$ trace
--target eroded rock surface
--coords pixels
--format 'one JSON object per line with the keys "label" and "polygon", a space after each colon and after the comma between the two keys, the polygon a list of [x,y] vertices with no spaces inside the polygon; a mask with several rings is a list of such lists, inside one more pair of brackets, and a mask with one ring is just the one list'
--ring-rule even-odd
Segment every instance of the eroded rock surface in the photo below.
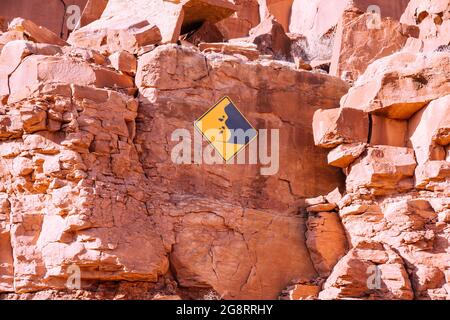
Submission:
{"label": "eroded rock surface", "polygon": [[[183,1],[91,0],[86,6],[78,29],[65,41],[68,30],[55,29],[48,20],[45,29],[24,14],[24,19],[0,18],[0,299],[276,299],[450,299],[450,137],[449,102],[448,0],[374,1],[259,1],[187,0]],[[208,164],[215,152],[193,128],[193,122],[224,96],[228,96],[256,129],[269,129],[269,150],[266,154],[259,143],[267,138],[263,131],[240,155],[258,151],[260,164]],[[380,28],[369,29],[367,22],[375,17],[365,10],[373,3],[381,7]],[[80,288],[70,287],[74,272],[80,273]]]}

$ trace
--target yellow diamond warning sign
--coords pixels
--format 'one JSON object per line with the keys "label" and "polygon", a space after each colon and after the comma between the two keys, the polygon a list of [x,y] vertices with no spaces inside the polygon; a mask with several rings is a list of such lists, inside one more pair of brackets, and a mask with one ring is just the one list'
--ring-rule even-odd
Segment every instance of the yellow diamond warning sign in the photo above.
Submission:
{"label": "yellow diamond warning sign", "polygon": [[193,123],[195,127],[216,150],[226,162],[228,161],[247,146],[257,135],[257,131],[237,108],[229,97],[224,97],[197,120]]}

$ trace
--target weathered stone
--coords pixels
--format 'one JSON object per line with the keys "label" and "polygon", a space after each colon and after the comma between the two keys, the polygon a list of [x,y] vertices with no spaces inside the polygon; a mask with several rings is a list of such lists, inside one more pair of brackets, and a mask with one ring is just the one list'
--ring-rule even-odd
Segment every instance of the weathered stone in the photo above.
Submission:
{"label": "weathered stone", "polygon": [[335,189],[326,195],[326,197],[325,197],[328,203],[333,204],[339,205],[338,204],[341,200],[342,199],[342,195],[339,189],[340,188],[337,188]]}
{"label": "weathered stone", "polygon": [[193,0],[171,1],[150,1],[140,0],[134,1],[110,0],[107,5],[100,19],[82,28],[74,33],[80,35],[77,37],[71,37],[71,43],[77,43],[83,40],[83,33],[89,33],[104,29],[107,22],[107,28],[114,28],[114,22],[110,20],[123,21],[127,21],[131,26],[146,20],[151,25],[155,25],[160,31],[162,38],[162,42],[176,42],[181,34],[184,34],[197,28],[206,21],[215,23],[233,14],[236,10],[236,6],[227,1],[221,0]]}
{"label": "weathered stone", "polygon": [[389,55],[401,49],[405,44],[408,38],[412,36],[418,37],[418,32],[417,27],[409,27],[401,24],[391,18],[386,18],[378,22],[375,27],[369,27],[368,25],[373,18],[371,13],[362,14],[358,12],[350,11],[345,11],[338,25],[334,42],[333,54],[330,69],[330,74],[340,77],[346,75],[347,79],[351,80],[355,80],[366,70],[367,66],[376,60]]}
{"label": "weathered stone", "polygon": [[448,193],[450,181],[450,162],[441,160],[434,160],[430,161],[427,161],[417,166],[415,173],[415,179],[416,187],[420,189],[443,191]]}
{"label": "weathered stone", "polygon": [[[261,13],[280,15],[284,25],[302,24],[306,35],[286,34],[274,20],[260,25],[264,32],[246,36],[249,29],[260,22],[254,12],[256,0],[234,1],[240,11],[216,25],[229,27],[242,26],[242,38],[200,49],[182,38],[194,35],[200,26],[210,26],[231,13],[229,4],[211,0],[155,1],[111,0],[100,18],[101,2],[90,1],[91,26],[85,26],[79,34],[85,48],[38,43],[22,31],[6,31],[0,18],[0,108],[0,299],[308,299],[450,299],[450,268],[448,254],[450,211],[450,147],[448,111],[448,47],[430,48],[445,40],[448,0],[413,0],[404,16],[413,16],[411,23],[420,27],[420,39],[411,38],[401,52],[372,63],[343,100],[349,84],[325,74],[330,56],[337,20],[343,14],[347,0],[333,7],[324,1],[283,1],[261,1]],[[241,160],[259,149],[256,164],[209,163],[214,152],[191,124],[223,96],[229,96],[260,135],[236,157]],[[58,19],[56,33],[64,38],[75,21],[72,9],[49,18],[48,9],[73,5],[83,8],[85,0],[50,1],[47,7],[34,10],[33,15],[47,17],[46,27]],[[384,18],[400,14],[407,1],[352,0],[355,26],[363,27],[362,14],[370,4],[379,4]],[[411,32],[389,18],[382,23],[392,38],[360,28],[359,36],[372,32],[380,36],[378,45],[388,48],[399,44],[394,34]],[[177,45],[144,44],[149,38],[136,36],[148,26],[154,26],[170,41],[179,41]],[[272,49],[287,36],[292,43],[289,57],[277,55]],[[345,48],[351,57],[370,60],[374,51],[361,54],[360,45]],[[69,290],[67,282],[74,271],[80,270],[81,290]],[[330,162],[344,169],[327,166],[327,151],[314,146],[314,135],[319,145],[336,148],[329,153]],[[310,72],[296,70],[294,64],[272,58],[302,62]],[[270,134],[268,156],[263,155],[266,131]],[[9,7],[13,2],[0,4],[2,15]],[[342,194],[344,178],[347,174],[346,193]],[[251,42],[260,38],[260,50]],[[350,70],[342,76],[352,81]]]}
{"label": "weathered stone", "polygon": [[[135,82],[140,88],[142,104],[139,108],[148,119],[155,118],[155,113],[163,112],[164,116],[158,116],[154,121],[146,120],[138,125],[146,128],[157,119],[157,127],[164,128],[175,126],[179,128],[192,129],[192,113],[200,115],[212,105],[218,97],[228,94],[255,128],[278,128],[287,134],[280,134],[280,176],[290,181],[285,187],[290,187],[294,195],[303,195],[304,199],[321,193],[306,191],[324,187],[327,193],[335,188],[330,181],[340,181],[330,177],[327,181],[317,180],[313,183],[293,178],[302,170],[314,170],[318,177],[326,172],[320,173],[314,163],[306,160],[288,164],[290,157],[312,148],[313,144],[312,130],[310,123],[315,108],[320,107],[302,93],[314,88],[314,93],[324,90],[334,97],[333,91],[346,92],[346,83],[329,76],[296,71],[282,64],[271,61],[248,63],[230,56],[212,54],[204,56],[193,49],[171,45],[159,47],[140,58]],[[164,145],[170,138],[152,136],[143,133],[138,139],[143,149],[143,157],[149,161],[171,160]],[[251,171],[241,171],[240,166],[224,166],[222,174],[226,175],[224,187],[229,185],[228,181],[251,181],[258,169],[253,166]],[[212,184],[207,183],[207,175],[200,174],[203,178],[202,187],[197,186],[195,192],[199,194],[207,189],[209,194],[225,195],[223,187],[215,188],[217,181]],[[163,106],[173,104],[181,107],[189,105],[190,111],[185,114],[174,114],[169,122],[163,123],[168,114]],[[300,94],[305,98],[305,111],[300,113],[294,97]],[[326,162],[326,152],[317,148],[313,148],[317,162]],[[277,198],[277,190],[270,191],[269,186],[275,180],[271,176],[262,188]],[[201,95],[191,101],[190,95],[192,83],[196,83],[197,89]],[[337,99],[325,98],[320,105],[331,107],[336,105]],[[230,190],[226,197],[248,198],[241,192]],[[275,82],[272,75],[283,72],[284,76]],[[204,169],[188,166],[191,175],[199,169],[201,173]],[[327,171],[340,176],[337,169],[323,167]],[[172,166],[168,165],[166,169],[161,168],[163,173],[172,171]],[[285,208],[286,201],[279,197],[279,204]],[[268,206],[267,198],[259,208]],[[295,141],[288,137],[292,134],[297,137]],[[275,200],[270,200],[271,206],[277,204]],[[176,66],[171,63],[175,60],[180,61]],[[280,120],[266,118],[273,115]],[[266,95],[255,99],[255,94]],[[267,91],[266,87],[270,82],[271,90]],[[240,88],[236,93],[230,88]],[[307,169],[313,164],[316,169]],[[291,197],[290,192],[282,196]],[[218,87],[211,87],[217,81]],[[296,91],[290,91],[293,84]],[[153,101],[158,100],[150,105],[147,101]],[[168,135],[172,129],[166,129]],[[313,82],[319,77],[319,82]],[[149,164],[149,170],[154,166]],[[288,121],[282,126],[284,120]]]}
{"label": "weathered stone", "polygon": [[[282,258],[287,242],[300,240],[301,236],[295,230],[305,230],[304,222],[291,219],[286,220],[274,212],[289,212],[293,209],[289,203],[303,203],[304,198],[318,194],[307,189],[330,186],[331,177],[322,183],[320,179],[313,183],[293,178],[302,171],[301,167],[313,163],[301,161],[297,164],[289,159],[304,148],[288,137],[298,131],[300,144],[312,146],[313,140],[310,123],[315,105],[305,101],[305,111],[300,114],[289,92],[300,94],[309,88],[312,80],[320,77],[320,86],[315,87],[315,93],[339,82],[338,92],[345,91],[345,83],[325,75],[302,73],[272,61],[246,63],[241,59],[215,53],[204,56],[196,50],[173,45],[159,47],[140,58],[136,80],[141,92],[140,119],[138,123],[136,141],[140,146],[142,160],[149,176],[162,176],[164,181],[176,179],[177,183],[164,184],[164,188],[180,190],[195,197],[208,196],[207,204],[213,201],[236,201],[245,207],[244,219],[238,218],[243,212],[232,208],[219,211],[210,209],[204,210],[199,215],[197,205],[192,208],[191,222],[186,218],[178,234],[172,263],[178,280],[186,286],[202,287],[211,285],[220,295],[228,291],[225,298],[262,297],[275,298],[290,281],[305,272],[309,280],[315,277],[308,270],[314,269],[311,262],[304,259],[305,245],[297,246],[296,257],[286,260]],[[193,166],[187,163],[182,165],[188,170],[178,171],[174,178],[174,165],[170,159],[170,135],[174,128],[192,129],[192,115],[204,113],[217,99],[225,94],[229,95],[252,124],[257,128],[278,128],[287,134],[280,134],[280,171],[260,184],[257,191],[264,193],[265,197],[254,197],[255,190],[250,186],[258,175],[259,168],[253,166],[247,167],[220,165],[220,180],[205,166]],[[267,246],[261,244],[266,238],[276,236],[269,229],[267,233],[258,232],[261,240],[254,239],[258,247],[249,244],[251,253],[245,253],[247,245],[231,232],[227,236],[213,242],[221,248],[213,249],[214,261],[221,261],[220,266],[213,262],[205,260],[200,252],[209,252],[210,244],[218,230],[231,230],[228,221],[238,221],[240,232],[251,232],[255,227],[254,223],[260,219],[273,220],[273,227],[283,230],[290,224],[295,227],[279,240],[284,244],[278,247],[276,239],[273,243],[279,251],[269,259]],[[286,262],[286,277],[273,272],[273,259]],[[234,277],[236,257],[243,255],[250,257],[238,267],[238,272]],[[180,211],[179,220],[185,215],[187,202],[178,205]],[[167,105],[174,110],[185,110],[187,112],[168,114]],[[331,100],[324,99],[322,105],[337,106],[337,99],[330,105]],[[260,282],[273,284],[259,290],[256,284]],[[193,240],[196,244],[198,254],[190,254]],[[198,93],[195,98],[190,94],[193,82]],[[275,82],[273,76],[283,71],[284,76]],[[255,100],[254,96],[265,92],[270,95]],[[325,153],[314,158],[325,162]],[[281,178],[286,180],[286,184],[280,186],[277,181]],[[200,226],[204,231],[199,239],[197,230]],[[162,216],[173,215],[174,210],[170,209]],[[255,267],[251,266],[253,257],[258,261]],[[155,135],[153,128],[164,134]],[[259,248],[265,248],[264,254],[259,252]],[[264,83],[270,84],[270,92]],[[241,186],[233,190],[237,182]],[[225,278],[236,280],[223,282]],[[179,62],[175,65],[171,62],[175,60]],[[289,119],[285,123],[279,119]],[[314,152],[323,152],[315,148]],[[250,271],[250,280],[246,280]],[[216,215],[224,216],[224,220]],[[219,275],[219,281],[214,271]],[[236,92],[232,88],[239,88]],[[331,191],[335,186],[325,192]]]}
{"label": "weathered stone", "polygon": [[408,190],[413,187],[413,177],[416,164],[413,150],[409,148],[394,147],[388,146],[369,146],[361,157],[351,164],[349,172],[347,177],[346,184],[348,192],[354,192],[361,188],[369,189],[375,195],[389,194],[395,192],[400,192]]}
{"label": "weathered stone", "polygon": [[338,146],[328,153],[328,164],[333,166],[342,168],[346,168],[358,158],[364,151],[366,147],[366,143],[356,143],[352,144],[343,144]]}
{"label": "weathered stone", "polygon": [[220,21],[216,24],[220,31],[226,39],[230,39],[243,37],[248,36],[249,31],[254,27],[259,24],[260,20],[259,11],[259,5],[257,0],[235,0],[231,1],[236,5],[236,12],[231,16]]}
{"label": "weathered stone", "polygon": [[[350,89],[347,95],[343,97],[341,105],[345,108],[350,107],[394,119],[408,119],[415,113],[433,100],[450,93],[450,54],[444,52],[440,53],[416,54],[401,52],[378,60],[370,65],[362,76],[356,81],[355,86]],[[435,70],[441,70],[437,74]]]}
{"label": "weathered stone", "polygon": [[314,140],[316,145],[325,148],[333,148],[341,144],[347,143],[366,143],[368,138],[369,122],[368,116],[361,110],[346,108],[336,108],[338,109],[323,110],[319,110],[314,113],[313,124]]}
{"label": "weathered stone", "polygon": [[24,58],[32,54],[52,55],[63,53],[60,47],[46,44],[37,44],[32,42],[21,40],[15,40],[7,43],[2,51],[0,55],[0,97],[9,95],[10,91],[9,76],[17,69]]}
{"label": "weathered stone", "polygon": [[126,51],[121,51],[113,54],[109,56],[109,60],[113,68],[119,71],[129,74],[133,75],[136,73],[137,67],[137,61],[135,56]]}
{"label": "weathered stone", "polygon": [[[290,280],[302,275],[309,279],[316,274],[310,261],[305,261],[304,257],[308,255],[303,234],[305,226],[301,218],[274,216],[261,211],[246,209],[243,217],[241,208],[234,208],[226,206],[219,212],[217,210],[199,215],[189,210],[197,210],[189,205],[182,210],[188,210],[176,231],[176,238],[171,255],[171,263],[181,286],[194,287],[212,286],[220,295],[225,294],[224,299],[237,299],[245,297],[260,299],[265,297],[275,299]],[[293,254],[286,260],[286,243],[290,244]],[[284,265],[282,273],[274,272],[276,263]],[[253,232],[259,226],[266,230],[255,234]],[[266,239],[271,239],[271,249],[266,248]],[[261,287],[256,284],[266,284]],[[204,258],[211,255],[211,259]]]}
{"label": "weathered stone", "polygon": [[33,55],[24,61],[14,72],[11,76],[9,81],[10,89],[9,103],[13,103],[37,94],[47,85],[56,85],[76,83],[80,85],[93,85],[100,88],[112,88],[116,87],[129,89],[135,87],[132,78],[126,75],[120,74],[100,66],[91,66],[87,63],[81,63],[73,59],[62,57],[53,56]]}
{"label": "weathered stone", "polygon": [[109,52],[110,53],[123,50],[136,54],[141,47],[161,42],[161,34],[159,28],[145,19],[141,20],[131,20],[127,17],[116,16],[105,20],[97,20],[86,26],[77,30],[70,35],[68,42],[73,45],[85,48],[90,48]]}
{"label": "weathered stone", "polygon": [[325,277],[329,275],[336,264],[345,254],[347,250],[347,241],[345,233],[338,214],[335,212],[317,212],[319,213],[309,214],[307,222],[306,243],[316,270],[321,277]]}
{"label": "weathered stone", "polygon": [[34,22],[21,18],[17,18],[13,20],[9,23],[8,31],[17,31],[22,32],[27,35],[28,38],[34,42],[51,44],[63,46],[68,44],[57,35],[50,30],[49,30],[44,27],[36,25]]}
{"label": "weathered stone", "polygon": [[338,262],[330,276],[324,284],[324,290],[320,292],[319,297],[321,299],[361,298],[380,299],[394,299],[411,300],[414,296],[410,282],[401,257],[386,245],[374,242],[360,242],[352,249],[348,253],[345,257]]}
{"label": "weathered stone", "polygon": [[409,139],[411,144],[414,149],[417,161],[420,165],[430,160],[433,161],[445,160],[445,151],[444,146],[450,143],[449,135],[450,129],[450,116],[449,112],[450,108],[450,95],[449,95],[433,101],[427,106],[413,116],[409,122]]}
{"label": "weathered stone", "polygon": [[414,278],[412,280],[412,284],[416,291],[418,296],[426,297],[430,296],[428,290],[435,289],[442,287],[445,282],[445,276],[443,272],[438,268],[432,266],[422,265],[417,265],[417,271]]}
{"label": "weathered stone", "polygon": [[334,203],[326,203],[322,204],[318,204],[307,207],[307,212],[312,213],[325,212],[332,211],[336,208],[336,204]]}
{"label": "weathered stone", "polygon": [[387,145],[401,147],[406,147],[408,138],[408,121],[404,120],[399,120],[391,119],[380,116],[375,115],[371,115],[371,124],[372,122],[371,131],[370,144],[375,145]]}

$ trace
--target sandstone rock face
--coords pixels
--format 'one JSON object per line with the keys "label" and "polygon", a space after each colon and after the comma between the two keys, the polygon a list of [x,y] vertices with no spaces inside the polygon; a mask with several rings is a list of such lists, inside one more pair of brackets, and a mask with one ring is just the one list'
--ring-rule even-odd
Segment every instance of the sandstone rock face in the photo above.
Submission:
{"label": "sandstone rock face", "polygon": [[450,94],[439,99],[433,101],[427,106],[413,116],[410,121],[409,130],[410,142],[414,149],[417,161],[420,165],[430,160],[445,160],[445,146],[450,144],[449,134],[450,130]]}
{"label": "sandstone rock face", "polygon": [[[133,124],[137,113],[133,96],[125,93],[129,84],[114,82],[114,90],[106,89],[107,83],[96,82],[99,88],[95,88],[96,73],[101,66],[84,62],[71,56],[48,57],[37,54],[24,59],[11,77],[11,93],[6,114],[2,115],[2,123],[12,123],[2,127],[2,170],[1,175],[2,185],[9,185],[1,191],[4,196],[3,210],[9,218],[2,221],[2,242],[7,241],[3,230],[9,230],[13,262],[13,273],[5,275],[15,281],[3,291],[20,292],[62,287],[69,265],[76,264],[83,270],[85,279],[123,280],[130,279],[154,281],[168,270],[168,260],[162,241],[157,235],[147,214],[145,205],[133,191],[133,197],[127,196],[127,189],[137,187],[142,180],[142,172],[132,140],[134,135]],[[33,81],[42,83],[17,95],[21,68],[32,68],[36,73]],[[83,78],[80,73],[63,74],[63,70],[73,70],[74,64],[82,66],[84,72],[91,75]],[[137,260],[126,254],[134,250]],[[109,71],[108,76],[115,77],[114,71]],[[125,233],[117,232],[122,228],[128,229]],[[104,212],[115,212],[107,217]],[[7,243],[3,243],[2,248],[8,248]],[[140,235],[131,239],[131,234]]]}
{"label": "sandstone rock face", "polygon": [[[321,299],[356,298],[375,299],[397,299],[408,300],[413,298],[413,293],[409,279],[400,256],[387,246],[376,242],[359,242],[336,266],[333,272],[324,285],[324,290],[320,292],[319,297]],[[372,274],[379,273],[381,279],[379,287],[371,278]]]}
{"label": "sandstone rock face", "polygon": [[361,188],[368,189],[374,194],[379,195],[393,193],[413,188],[413,181],[414,171],[416,167],[416,163],[413,150],[409,148],[394,147],[388,146],[372,146],[367,148],[366,152],[356,161],[349,167],[349,171],[346,183],[348,192],[354,192]]}
{"label": "sandstone rock face", "polygon": [[131,53],[136,54],[141,47],[158,43],[161,41],[161,33],[159,28],[155,25],[144,19],[140,20],[131,20],[127,17],[122,17],[119,16],[105,20],[97,20],[86,26],[72,33],[68,41],[72,44],[81,47],[92,48],[111,53],[121,50],[125,50]]}
{"label": "sandstone rock face", "polygon": [[448,46],[450,42],[450,16],[449,12],[450,6],[450,1],[446,0],[427,1],[419,0],[411,0],[400,20],[405,23],[417,25],[420,29],[420,38],[423,43],[422,51],[433,51],[442,47]]}
{"label": "sandstone rock face", "polygon": [[80,14],[81,13],[89,0],[46,0],[44,6],[42,1],[38,0],[5,0],[0,3],[0,15],[6,18],[6,20],[10,21],[14,18],[21,17],[32,21],[38,25],[46,28],[66,40],[70,31],[68,25],[75,25],[76,16],[78,12],[67,10],[72,6],[78,6]]}
{"label": "sandstone rock face", "polygon": [[380,7],[381,17],[391,17],[394,19],[399,20],[410,0],[387,1],[385,0],[347,0],[330,2],[325,0],[294,0],[290,17],[289,31],[292,32],[320,38],[330,30],[337,25],[339,20],[346,9],[352,7],[357,9],[362,12],[368,11],[369,6],[374,5]]}
{"label": "sandstone rock face", "polygon": [[[411,50],[405,50],[375,61],[370,65],[341,100],[340,108],[327,117],[320,110],[315,113],[313,127],[315,136],[324,137],[324,130],[316,124],[316,119],[329,119],[326,127],[330,128],[327,143],[315,143],[323,147],[336,147],[328,154],[329,164],[341,167],[346,175],[346,194],[338,200],[339,214],[349,242],[350,252],[335,265],[323,286],[318,299],[449,299],[448,264],[449,260],[448,237],[448,205],[450,170],[448,151],[448,83],[450,78],[448,74],[448,52],[422,52]],[[369,136],[367,145],[346,141],[339,134],[337,116],[347,108],[362,110],[369,116]],[[352,128],[353,122],[346,121]],[[346,129],[345,123],[339,126]]]}
{"label": "sandstone rock face", "polygon": [[[333,91],[346,92],[346,86],[343,82],[325,75],[316,75],[306,72],[298,72],[274,61],[246,63],[241,59],[215,54],[206,55],[208,64],[204,65],[204,57],[193,49],[189,50],[175,46],[166,46],[155,50],[140,58],[136,81],[142,95],[141,102],[143,112],[150,112],[148,117],[151,121],[144,119],[143,128],[151,128],[150,124],[161,129],[169,114],[159,117],[152,114],[166,109],[166,105],[174,108],[182,101],[178,108],[189,107],[190,112],[183,117],[175,114],[169,122],[178,127],[191,130],[191,124],[197,113],[201,115],[203,110],[207,110],[210,104],[209,100],[215,101],[227,93],[256,128],[280,129],[280,153],[279,176],[289,181],[294,197],[307,197],[314,196],[317,188],[325,187],[328,183],[321,184],[319,166],[315,167],[317,179],[311,184],[294,177],[302,170],[308,170],[309,164],[300,161],[288,164],[291,155],[302,153],[302,147],[306,151],[313,143],[310,123],[313,113],[317,107],[313,99],[306,102],[304,112],[300,113],[293,97],[314,88],[316,93],[324,97],[321,104],[330,108],[336,104]],[[242,201],[248,197],[239,190],[224,192],[223,188],[238,178],[243,187],[247,176],[250,182],[253,178],[257,168],[250,169],[235,167],[223,166],[223,174],[229,174],[219,181],[214,177],[214,182],[208,183],[205,174],[201,174],[204,187],[211,193]],[[142,150],[145,150],[146,159],[167,159],[166,147],[161,142],[153,143],[154,137],[148,132],[142,140]],[[285,209],[289,207],[288,202],[274,194],[280,201],[263,200],[267,207]],[[277,82],[267,81],[272,73],[283,71],[284,77]],[[262,192],[271,192],[265,185],[276,177],[272,175],[261,187]],[[192,85],[203,95],[191,98]],[[187,62],[170,67],[171,59]],[[215,78],[221,86],[210,90],[211,83],[216,83]],[[203,190],[198,184],[195,189],[195,193],[202,194]],[[317,159],[325,163],[326,159],[318,154]],[[190,174],[201,168],[190,167]],[[229,88],[240,88],[235,93]],[[293,87],[286,87],[287,83],[291,83]],[[248,199],[252,199],[250,188]],[[325,188],[328,192],[335,188]]]}
{"label": "sandstone rock face", "polygon": [[[450,58],[447,46],[448,1],[413,0],[409,1],[361,0],[329,2],[321,1],[255,1],[186,0],[180,1],[90,0],[83,13],[80,27],[66,43],[67,26],[54,30],[49,21],[44,29],[31,20],[8,16],[0,24],[0,299],[289,299],[450,299],[450,118]],[[192,124],[223,96],[228,96],[260,134],[236,158],[248,160],[246,164],[224,163]],[[381,29],[368,29],[366,8],[374,4],[381,7]],[[70,287],[74,272],[80,275],[80,288]],[[85,0],[59,2],[84,7]],[[258,161],[248,159],[256,151]]]}
{"label": "sandstone rock face", "polygon": [[[191,218],[175,217],[181,227],[175,230],[175,240],[166,240],[173,243],[172,265],[180,282],[186,286],[213,286],[220,294],[228,292],[227,297],[275,297],[282,287],[286,285],[288,276],[307,274],[309,279],[316,273],[309,259],[301,230],[305,228],[305,221],[294,213],[296,209],[291,205],[317,193],[317,189],[327,188],[320,177],[324,174],[338,183],[339,179],[337,172],[321,173],[319,167],[308,169],[309,164],[300,160],[290,161],[305,152],[311,152],[312,134],[309,125],[315,108],[313,99],[304,104],[305,108],[290,103],[295,101],[292,96],[308,91],[313,87],[324,97],[335,90],[346,91],[346,84],[326,76],[312,75],[306,72],[294,71],[274,62],[246,64],[240,59],[213,53],[205,57],[194,50],[171,46],[162,46],[140,58],[136,82],[140,88],[141,102],[136,141],[141,151],[141,158],[148,176],[160,177],[164,188],[178,194],[176,202],[181,211],[187,204],[193,212]],[[255,128],[280,129],[280,156],[279,173],[257,182],[258,168],[254,166],[240,167],[221,165],[215,173],[212,168],[184,164],[185,170],[178,170],[170,161],[169,146],[171,128],[184,128],[191,131],[192,121],[209,107],[211,101],[215,101],[225,94],[230,95]],[[225,201],[233,205],[228,209],[214,210],[210,206],[202,208],[197,200],[193,202],[187,199],[206,197],[209,202]],[[246,232],[255,229],[258,219],[266,219],[271,226],[266,233],[258,233],[259,240],[247,237]],[[213,259],[204,259],[216,230],[230,230],[214,242],[218,246],[208,255],[213,255]],[[302,170],[313,170],[317,176],[312,183],[297,178]],[[299,249],[288,260],[284,260],[286,241]],[[280,262],[285,270],[282,275],[273,273],[273,259]],[[283,69],[284,78],[268,83],[266,79]],[[273,239],[274,251],[266,257],[265,247],[269,238]],[[249,256],[248,262],[241,262],[236,275],[236,256]],[[332,108],[335,103],[331,97],[324,99],[322,103]],[[197,242],[195,255],[189,254],[191,241]],[[264,289],[255,291],[254,283],[262,283]],[[219,279],[233,278],[235,282],[225,284]],[[270,231],[272,227],[292,230],[280,232]],[[170,65],[174,58],[180,63],[176,66]],[[162,131],[167,136],[155,134],[154,130]],[[263,197],[256,197],[255,192],[262,193]],[[171,114],[168,109],[179,110]],[[318,154],[317,159],[326,160]],[[285,87],[289,82],[294,87]],[[265,211],[254,211],[257,207]],[[304,108],[300,114],[298,108]],[[192,95],[194,88],[197,94]]]}
{"label": "sandstone rock face", "polygon": [[[158,0],[153,1],[137,0],[121,1],[123,0],[109,0],[101,18],[73,33],[69,40],[71,44],[84,47],[93,47],[92,43],[86,42],[85,38],[95,36],[100,37],[100,45],[105,33],[108,34],[112,31],[118,32],[124,30],[128,33],[134,34],[134,30],[136,27],[148,29],[154,26],[160,31],[163,42],[176,42],[180,35],[199,27],[203,22],[208,21],[214,23],[228,17],[236,11],[236,7],[230,2],[223,0],[185,0],[177,2]],[[137,40],[138,45],[146,45],[141,43]],[[141,36],[147,39],[151,36]],[[154,40],[153,33],[150,39]],[[113,34],[113,38],[119,37]],[[154,43],[161,39],[157,39]]]}
{"label": "sandstone rock face", "polygon": [[[355,108],[378,115],[393,119],[408,119],[416,112],[433,100],[450,93],[450,71],[449,67],[450,53],[446,52],[424,53],[413,53],[401,52],[378,60],[369,66],[362,76],[356,81],[354,86],[342,100],[342,108]],[[437,74],[435,70],[441,70]]]}
{"label": "sandstone rock face", "polygon": [[367,66],[376,60],[389,55],[403,48],[408,38],[412,36],[418,37],[418,30],[414,27],[401,24],[397,21],[391,18],[385,18],[378,22],[379,26],[372,28],[368,27],[373,18],[371,13],[362,14],[358,11],[350,10],[344,12],[337,26],[336,37],[334,41],[333,53],[330,70],[330,74],[340,77],[344,77],[350,80],[355,80],[366,70]]}
{"label": "sandstone rock face", "polygon": [[364,151],[366,147],[366,143],[353,143],[351,144],[344,144],[340,145],[332,150],[328,155],[328,164],[333,166],[342,168],[346,168],[358,158]]}
{"label": "sandstone rock face", "polygon": [[80,18],[79,27],[83,27],[99,19],[103,13],[109,1],[110,0],[88,0]]}
{"label": "sandstone rock face", "polygon": [[314,140],[316,145],[327,148],[333,148],[344,143],[367,143],[369,126],[369,118],[365,113],[357,109],[345,108],[337,109],[319,110],[315,112],[313,120],[314,136]]}
{"label": "sandstone rock face", "polygon": [[66,45],[66,42],[58,37],[55,33],[41,26],[36,25],[35,23],[29,20],[26,20],[22,18],[17,18],[12,20],[9,24],[8,29],[10,31],[15,31],[22,32],[26,35],[28,39],[38,43],[44,43],[57,45],[62,46]]}
{"label": "sandstone rock face", "polygon": [[[241,58],[213,53],[204,55],[196,50],[173,45],[161,46],[139,58],[136,79],[132,78],[134,56],[126,51],[118,51],[107,58],[90,49],[65,48],[23,41],[14,41],[6,44],[1,57],[1,80],[6,83],[3,100],[8,110],[2,117],[2,167],[1,178],[6,188],[2,190],[3,207],[1,215],[1,291],[18,293],[62,289],[73,265],[80,267],[83,281],[128,281],[155,282],[173,272],[179,288],[213,289],[226,298],[275,298],[293,278],[304,277],[313,281],[317,274],[305,243],[306,221],[298,212],[304,198],[331,191],[342,179],[338,171],[327,167],[325,153],[314,148],[310,122],[316,108],[335,108],[349,87],[343,82],[328,76],[296,71],[289,65],[268,60],[251,63]],[[175,128],[192,129],[192,122],[224,94],[230,94],[256,128],[280,129],[280,161],[277,174],[260,180],[258,166],[182,166],[181,172],[170,159],[171,135]],[[298,106],[294,97],[305,92],[316,92],[304,105]],[[303,153],[317,152],[315,164],[298,157]],[[316,172],[308,180],[298,179],[307,172]],[[136,92],[135,82],[140,92],[139,102],[133,97]],[[194,86],[200,95],[191,95]],[[284,74],[274,83],[274,75]]]}

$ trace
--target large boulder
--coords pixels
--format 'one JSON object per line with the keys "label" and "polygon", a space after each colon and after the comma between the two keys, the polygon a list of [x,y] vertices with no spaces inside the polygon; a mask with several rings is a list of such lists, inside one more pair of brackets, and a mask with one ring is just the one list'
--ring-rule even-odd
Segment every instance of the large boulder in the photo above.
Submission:
{"label": "large boulder", "polygon": [[371,64],[350,90],[348,94],[342,98],[341,106],[345,108],[356,108],[371,113],[393,119],[408,119],[431,101],[450,93],[450,53],[446,52],[424,53],[416,53],[400,52],[378,60]]}
{"label": "large boulder", "polygon": [[58,46],[43,44],[38,44],[33,42],[21,40],[9,41],[4,47],[0,55],[0,100],[7,99],[10,94],[10,77],[14,71],[18,68],[24,58],[32,54],[49,55],[53,55],[62,53],[62,49]]}
{"label": "large boulder", "polygon": [[[136,188],[141,188],[145,181],[133,142],[137,103],[130,88],[134,82],[129,78],[95,63],[83,62],[58,48],[58,56],[44,56],[44,51],[50,52],[53,47],[23,42],[7,44],[15,47],[16,56],[10,55],[6,49],[1,53],[15,58],[7,61],[19,66],[10,75],[11,95],[1,119],[1,161],[0,180],[4,187],[1,192],[2,206],[0,217],[1,276],[0,291],[30,292],[48,289],[64,289],[74,266],[79,268],[83,281],[155,281],[168,270],[169,262],[166,249],[154,226],[154,222]],[[11,278],[15,284],[11,288]]]}
{"label": "large boulder", "polygon": [[358,109],[344,108],[335,108],[337,109],[317,110],[315,113],[313,119],[313,125],[314,141],[316,145],[325,148],[333,148],[344,143],[366,143],[368,139],[369,129],[369,119],[366,113]]}
{"label": "large boulder", "polygon": [[356,192],[360,189],[364,189],[368,190],[375,195],[381,195],[402,192],[412,189],[414,185],[413,181],[414,171],[416,167],[416,163],[413,150],[409,148],[386,146],[371,146],[366,149],[362,156],[350,165],[346,182],[347,192]]}
{"label": "large boulder", "polygon": [[336,264],[346,253],[348,244],[344,229],[337,212],[332,211],[330,212],[310,212],[307,221],[306,243],[315,268],[318,273],[321,277],[328,277]]}
{"label": "large boulder", "polygon": [[[73,32],[68,41],[72,44],[78,46],[96,48],[102,47],[105,38],[107,46],[111,41],[117,43],[117,39],[121,40],[119,45],[126,50],[128,42],[121,39],[124,33],[127,41],[129,37],[136,38],[134,47],[139,47],[158,42],[176,42],[181,34],[187,33],[201,26],[204,21],[215,23],[231,15],[236,11],[236,7],[230,2],[223,0],[185,0],[177,2],[171,1],[117,0],[110,0],[102,14],[101,18]],[[158,39],[155,33],[156,28],[162,36]],[[106,46],[110,52],[116,49]]]}

